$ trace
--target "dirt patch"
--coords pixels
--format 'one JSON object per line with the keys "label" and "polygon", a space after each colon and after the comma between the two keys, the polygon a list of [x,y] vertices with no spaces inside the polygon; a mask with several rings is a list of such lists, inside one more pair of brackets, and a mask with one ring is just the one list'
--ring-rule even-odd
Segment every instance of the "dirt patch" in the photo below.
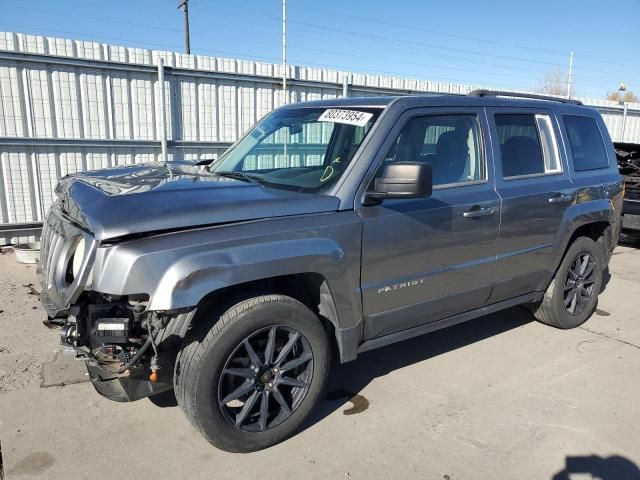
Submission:
{"label": "dirt patch", "polygon": [[35,452],[18,461],[12,469],[7,470],[7,474],[16,476],[21,475],[37,475],[47,470],[55,463],[55,458],[50,453],[45,451],[46,452]]}
{"label": "dirt patch", "polygon": [[9,354],[0,356],[0,393],[5,392],[12,391],[24,388],[31,384],[38,383],[42,366],[42,362],[35,358],[27,355],[13,354]]}
{"label": "dirt patch", "polygon": [[34,266],[18,264],[13,254],[0,255],[0,328],[1,334],[0,347],[0,393],[12,391],[39,385],[41,380],[41,370],[43,364],[52,360],[56,352],[61,349],[57,331],[46,329],[41,322],[48,317],[39,304],[38,297],[33,294],[33,286],[37,284]]}

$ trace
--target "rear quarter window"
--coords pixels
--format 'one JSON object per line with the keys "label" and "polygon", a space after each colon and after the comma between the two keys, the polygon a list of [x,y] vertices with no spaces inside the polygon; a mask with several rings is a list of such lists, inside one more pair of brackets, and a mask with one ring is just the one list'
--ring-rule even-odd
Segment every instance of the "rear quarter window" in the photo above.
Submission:
{"label": "rear quarter window", "polygon": [[603,139],[595,119],[588,117],[565,115],[563,119],[568,138],[571,156],[575,171],[583,171],[608,168],[609,162]]}

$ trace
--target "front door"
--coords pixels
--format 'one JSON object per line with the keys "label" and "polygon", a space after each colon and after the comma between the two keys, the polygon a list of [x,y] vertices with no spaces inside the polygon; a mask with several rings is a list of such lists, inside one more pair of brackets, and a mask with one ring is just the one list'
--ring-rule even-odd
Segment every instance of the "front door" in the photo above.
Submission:
{"label": "front door", "polygon": [[365,338],[370,339],[482,307],[490,296],[494,273],[500,212],[499,198],[494,188],[493,168],[484,143],[486,122],[482,109],[466,109],[458,111],[449,109],[445,111],[424,110],[404,117],[385,144],[380,162],[416,161],[432,164],[434,188],[431,198],[413,199],[388,199],[379,204],[358,207],[363,224],[361,283],[365,321]]}

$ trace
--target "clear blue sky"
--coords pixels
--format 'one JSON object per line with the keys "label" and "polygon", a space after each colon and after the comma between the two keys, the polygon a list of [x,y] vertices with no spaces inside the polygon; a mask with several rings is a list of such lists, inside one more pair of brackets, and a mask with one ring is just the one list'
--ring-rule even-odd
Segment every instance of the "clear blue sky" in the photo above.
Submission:
{"label": "clear blue sky", "polygon": [[[569,51],[575,51],[575,88],[578,95],[602,97],[625,81],[633,91],[640,95],[640,31],[637,25],[640,14],[640,0],[620,0],[613,2],[591,0],[485,1],[369,0],[365,1],[333,0],[288,0],[288,63],[455,82],[490,85],[502,88],[535,88],[541,84],[545,72],[558,68],[567,69]],[[182,13],[176,9],[177,0],[0,0],[0,30],[39,34],[166,50],[183,50]],[[281,62],[281,0],[190,0],[192,53]]]}

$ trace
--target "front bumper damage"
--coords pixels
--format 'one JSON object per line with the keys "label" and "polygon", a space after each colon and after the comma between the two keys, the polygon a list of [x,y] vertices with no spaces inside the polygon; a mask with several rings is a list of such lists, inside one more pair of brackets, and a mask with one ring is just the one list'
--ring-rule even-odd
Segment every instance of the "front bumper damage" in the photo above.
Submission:
{"label": "front bumper damage", "polygon": [[[107,370],[93,359],[86,362],[88,373],[96,391],[105,397],[117,402],[131,402],[173,389],[173,380],[176,357],[195,312],[195,308],[173,312],[145,312],[140,315],[140,324],[134,321],[131,341],[144,340],[142,346],[135,344],[129,355],[117,364],[118,369],[117,373]],[[146,332],[139,331],[142,326],[149,328]],[[104,343],[97,348],[105,348]],[[124,347],[129,347],[133,344],[129,343]]]}
{"label": "front bumper damage", "polygon": [[40,301],[51,322],[62,326],[61,339],[63,345],[74,349],[79,359],[85,360],[91,381],[101,395],[120,402],[137,400],[173,388],[173,364],[181,341],[190,320],[188,310],[164,312],[148,311],[149,296],[145,294],[123,295],[109,295],[91,290],[95,256],[98,244],[90,233],[70,218],[64,204],[59,200],[50,209],[45,220],[41,237],[41,257],[36,269],[41,289]]}
{"label": "front bumper damage", "polygon": [[70,315],[57,321],[62,323],[61,338],[62,344],[75,350],[77,358],[85,361],[90,380],[98,393],[111,400],[121,402],[131,402],[172,389],[175,359],[195,311],[149,312],[144,310],[144,303],[137,302],[135,297],[112,297],[86,291],[69,309]]}
{"label": "front bumper damage", "polygon": [[93,362],[89,361],[86,364],[90,379],[96,391],[101,395],[111,400],[119,402],[131,402],[163,392],[173,389],[173,365],[169,362],[165,360],[163,366],[156,372],[158,377],[156,381],[149,381],[150,370],[142,366],[126,374],[120,375],[110,375],[106,373]]}

